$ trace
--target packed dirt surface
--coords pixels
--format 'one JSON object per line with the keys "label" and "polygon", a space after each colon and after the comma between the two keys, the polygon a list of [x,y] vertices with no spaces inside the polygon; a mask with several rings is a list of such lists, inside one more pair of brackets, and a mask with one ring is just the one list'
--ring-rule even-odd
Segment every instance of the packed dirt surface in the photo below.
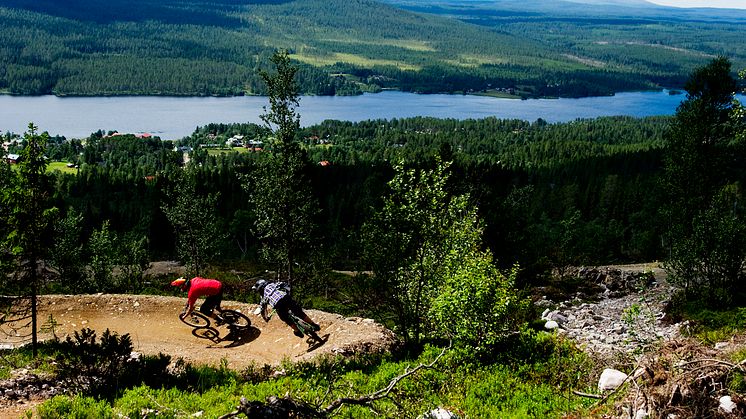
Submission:
{"label": "packed dirt surface", "polygon": [[[265,365],[276,365],[284,360],[295,361],[309,360],[323,354],[345,354],[388,351],[396,342],[395,334],[370,319],[350,318],[315,310],[307,310],[307,314],[322,327],[318,334],[326,341],[322,344],[309,345],[306,340],[293,335],[291,328],[274,315],[268,323],[253,313],[258,305],[229,301],[222,302],[222,308],[236,310],[247,315],[251,321],[251,327],[229,336],[229,331],[225,326],[215,327],[223,340],[218,342],[196,337],[192,333],[193,328],[182,322],[178,316],[184,306],[185,298],[161,296],[100,294],[96,295],[52,295],[40,297],[38,318],[41,326],[49,322],[50,316],[57,323],[53,331],[60,340],[84,328],[94,329],[99,337],[106,329],[121,335],[130,334],[135,352],[150,355],[162,353],[197,364],[219,365],[224,358],[229,368],[239,370],[252,364]],[[4,346],[17,345],[23,343],[3,334],[0,344]],[[40,333],[40,339],[54,338],[51,332]]]}

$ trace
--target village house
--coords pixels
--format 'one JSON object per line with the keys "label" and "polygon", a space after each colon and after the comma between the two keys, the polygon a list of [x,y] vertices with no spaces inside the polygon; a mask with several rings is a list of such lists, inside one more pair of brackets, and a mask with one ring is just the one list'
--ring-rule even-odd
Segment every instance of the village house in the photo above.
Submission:
{"label": "village house", "polygon": [[227,142],[224,144],[228,147],[239,147],[243,146],[243,142],[244,136],[242,135],[235,135],[225,141]]}
{"label": "village house", "polygon": [[246,148],[251,150],[254,151],[262,151],[263,145],[263,141],[259,140],[248,140],[245,146]]}

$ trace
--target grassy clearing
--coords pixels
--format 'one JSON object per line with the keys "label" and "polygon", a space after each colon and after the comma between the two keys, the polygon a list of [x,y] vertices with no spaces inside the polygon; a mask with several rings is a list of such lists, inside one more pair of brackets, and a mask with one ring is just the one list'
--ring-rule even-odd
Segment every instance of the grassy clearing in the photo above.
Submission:
{"label": "grassy clearing", "polygon": [[471,68],[477,67],[481,65],[490,64],[496,65],[497,64],[507,64],[510,62],[505,59],[500,57],[479,55],[469,54],[461,54],[455,59],[447,60],[443,60],[443,62],[448,64],[462,67]]}
{"label": "grassy clearing", "polygon": [[70,174],[76,174],[78,169],[71,167],[67,167],[68,162],[54,161],[56,162],[50,162],[47,167],[47,171],[50,172],[59,171],[63,173]]}
{"label": "grassy clearing", "polygon": [[[46,170],[49,173],[56,171],[66,174],[77,174],[78,169],[71,167],[67,167],[68,162],[54,161],[49,163]],[[11,170],[17,171],[19,166],[16,164],[11,164]]]}
{"label": "grassy clearing", "polygon": [[422,67],[399,61],[380,59],[372,59],[352,54],[335,52],[323,55],[312,55],[307,53],[291,54],[290,58],[318,67],[332,65],[341,62],[363,67],[382,66],[392,66],[402,70],[408,70],[419,71]]}
{"label": "grassy clearing", "polygon": [[344,44],[367,45],[389,46],[406,49],[408,50],[422,52],[434,52],[438,50],[434,48],[427,42],[413,39],[408,40],[396,39],[371,40],[353,39],[333,39],[330,38],[322,40],[325,42],[330,42]]}
{"label": "grassy clearing", "polygon": [[218,155],[235,152],[242,153],[247,153],[248,151],[249,150],[243,147],[233,147],[231,148],[208,148],[207,151],[208,155]]}

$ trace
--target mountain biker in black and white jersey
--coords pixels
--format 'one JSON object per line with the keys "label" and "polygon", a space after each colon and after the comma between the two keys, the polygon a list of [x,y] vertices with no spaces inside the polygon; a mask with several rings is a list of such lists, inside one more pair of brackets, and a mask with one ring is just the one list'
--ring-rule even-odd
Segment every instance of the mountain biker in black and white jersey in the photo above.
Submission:
{"label": "mountain biker in black and white jersey", "polygon": [[311,325],[315,331],[320,331],[320,326],[311,320],[301,307],[289,294],[290,290],[289,285],[284,282],[269,282],[263,279],[259,279],[252,288],[252,289],[262,296],[260,303],[260,314],[265,321],[269,320],[266,310],[267,306],[272,307],[277,313],[280,318],[293,329],[294,334],[299,337],[304,337],[303,332],[299,330],[297,325],[291,319],[289,313],[291,312]]}

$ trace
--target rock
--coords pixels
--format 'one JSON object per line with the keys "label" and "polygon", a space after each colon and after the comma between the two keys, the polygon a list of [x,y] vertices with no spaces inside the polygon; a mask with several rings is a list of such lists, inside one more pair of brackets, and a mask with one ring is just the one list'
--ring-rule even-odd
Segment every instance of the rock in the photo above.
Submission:
{"label": "rock", "polygon": [[599,393],[608,390],[615,390],[625,382],[628,376],[624,373],[615,369],[607,368],[602,373],[599,379],[598,386]]}
{"label": "rock", "polygon": [[716,342],[714,346],[714,349],[719,350],[721,350],[726,348],[731,345],[730,344],[729,342]]}
{"label": "rock", "polygon": [[550,320],[545,323],[544,328],[548,330],[553,330],[559,328],[559,324],[555,321],[554,320]]}
{"label": "rock", "polygon": [[568,318],[562,314],[558,312],[554,312],[549,315],[549,320],[552,320],[556,322],[560,325],[564,325],[568,320]]}
{"label": "rock", "polygon": [[445,409],[439,407],[432,410],[419,417],[418,419],[458,419],[459,417],[451,412]]}
{"label": "rock", "polygon": [[733,413],[733,412],[737,406],[735,402],[733,402],[731,396],[726,395],[726,396],[721,397],[719,400],[719,408],[727,413]]}
{"label": "rock", "polygon": [[550,320],[549,316],[550,312],[551,312],[549,308],[548,308],[544,310],[541,315],[541,319],[548,320]]}

